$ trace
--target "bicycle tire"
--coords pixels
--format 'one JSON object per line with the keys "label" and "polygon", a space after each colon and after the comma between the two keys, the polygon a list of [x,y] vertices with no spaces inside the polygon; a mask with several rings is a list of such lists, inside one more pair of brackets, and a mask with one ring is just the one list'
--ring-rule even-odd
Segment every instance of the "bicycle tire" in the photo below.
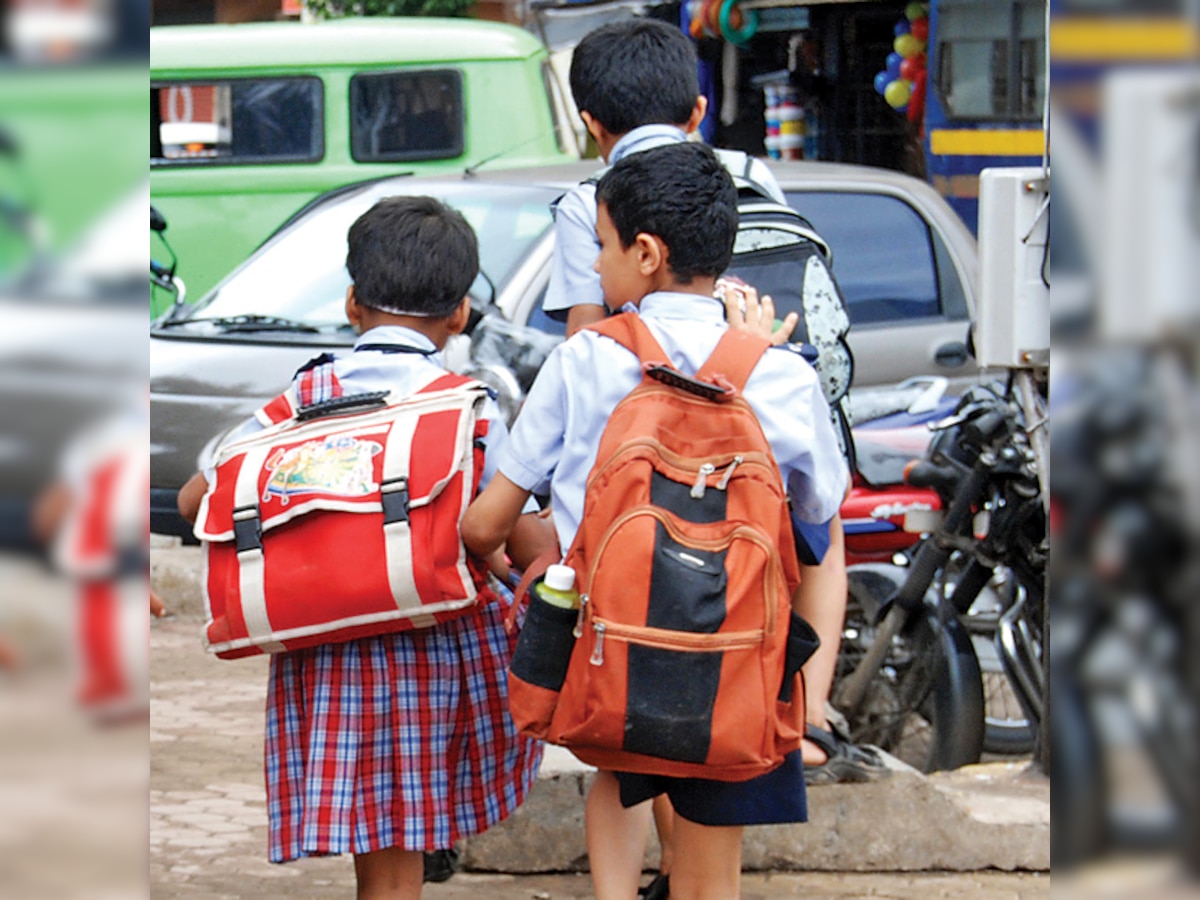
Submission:
{"label": "bicycle tire", "polygon": [[887,566],[862,566],[850,571],[847,615],[833,693],[833,703],[847,717],[852,741],[861,744],[874,744],[923,772],[956,768],[979,761],[983,751],[984,727],[984,702],[981,671],[969,635],[953,615],[941,614],[932,606],[912,618],[902,633],[894,640],[885,662],[872,678],[865,701],[855,712],[839,707],[839,687],[842,679],[854,668],[874,637],[874,624],[882,599],[891,593],[886,587],[905,575],[903,568],[890,573]]}

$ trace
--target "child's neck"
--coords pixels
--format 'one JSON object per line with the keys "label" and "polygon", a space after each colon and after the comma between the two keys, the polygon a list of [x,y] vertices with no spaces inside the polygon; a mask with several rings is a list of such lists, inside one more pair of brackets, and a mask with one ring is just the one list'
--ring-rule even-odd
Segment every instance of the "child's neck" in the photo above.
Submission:
{"label": "child's neck", "polygon": [[362,334],[374,328],[387,325],[404,327],[421,334],[430,339],[440,352],[451,333],[447,327],[445,319],[389,314],[371,310],[371,314],[363,316],[361,326]]}
{"label": "child's neck", "polygon": [[663,280],[663,283],[654,286],[654,292],[663,292],[693,294],[710,298],[714,296],[716,277],[702,277],[698,276],[693,278],[687,283],[683,283],[672,278]]}

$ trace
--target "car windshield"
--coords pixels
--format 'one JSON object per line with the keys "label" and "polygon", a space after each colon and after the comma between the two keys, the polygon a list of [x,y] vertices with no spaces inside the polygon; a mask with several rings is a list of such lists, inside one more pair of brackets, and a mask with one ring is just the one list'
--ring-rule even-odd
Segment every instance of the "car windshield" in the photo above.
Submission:
{"label": "car windshield", "polygon": [[[553,223],[548,204],[561,192],[552,188],[487,184],[469,181],[455,182],[407,180],[399,185],[395,182],[382,183],[319,207],[269,242],[250,262],[214,290],[209,301],[194,312],[197,319],[220,319],[251,315],[271,316],[322,329],[345,327],[344,302],[350,279],[345,266],[347,231],[355,219],[381,198],[399,194],[429,194],[462,212],[479,237],[481,268],[499,292],[516,265]],[[472,295],[491,300],[491,288],[481,276],[472,288]]]}
{"label": "car windshield", "polygon": [[941,313],[937,274],[929,226],[910,205],[896,197],[871,193],[805,191],[787,193],[790,205],[809,220],[830,245],[835,276],[845,298],[853,326],[934,317]]}

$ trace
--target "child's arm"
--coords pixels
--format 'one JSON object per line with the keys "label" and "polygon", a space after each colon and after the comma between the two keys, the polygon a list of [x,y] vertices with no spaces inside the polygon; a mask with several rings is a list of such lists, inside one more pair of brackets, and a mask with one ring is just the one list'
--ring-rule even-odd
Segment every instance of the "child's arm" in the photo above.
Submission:
{"label": "child's arm", "polygon": [[566,337],[569,338],[582,329],[590,325],[604,320],[607,316],[607,307],[591,304],[573,306],[568,310],[566,330]]}
{"label": "child's arm", "polygon": [[[816,627],[814,617],[819,617],[823,609],[835,608],[839,616],[844,609],[847,587],[844,544],[844,531],[839,514],[828,523],[829,544],[819,564],[800,563],[801,583],[793,598],[793,609]],[[834,628],[841,629],[840,620]]]}
{"label": "child's arm", "polygon": [[202,498],[207,489],[208,485],[203,473],[197,472],[179,491],[177,502],[180,513],[187,520],[194,523],[198,514]]}
{"label": "child's arm", "polygon": [[[502,474],[498,472],[468,508],[461,523],[461,532],[464,544],[471,552],[482,558],[486,558],[505,544],[516,529],[530,492],[519,487]],[[526,535],[518,535],[517,543],[521,544]],[[523,556],[524,546],[518,546],[518,552]]]}
{"label": "child's arm", "polygon": [[558,537],[548,510],[540,513],[526,513],[520,516],[507,541],[507,553],[517,569],[524,570],[537,559],[549,553],[560,556]]}

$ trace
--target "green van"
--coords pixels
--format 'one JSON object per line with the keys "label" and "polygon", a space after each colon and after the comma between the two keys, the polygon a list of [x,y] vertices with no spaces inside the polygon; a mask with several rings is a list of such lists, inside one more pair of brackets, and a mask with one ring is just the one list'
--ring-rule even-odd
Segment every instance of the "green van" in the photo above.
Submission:
{"label": "green van", "polygon": [[[397,18],[349,18],[313,24],[279,22],[151,28],[151,200],[170,224],[167,234],[190,298],[197,299],[247,257],[270,234],[317,195],[344,184],[397,173],[538,165],[572,159],[570,132],[557,114],[558,88],[544,47],[529,33],[513,26],[470,19]],[[158,314],[166,299],[154,298]]]}

